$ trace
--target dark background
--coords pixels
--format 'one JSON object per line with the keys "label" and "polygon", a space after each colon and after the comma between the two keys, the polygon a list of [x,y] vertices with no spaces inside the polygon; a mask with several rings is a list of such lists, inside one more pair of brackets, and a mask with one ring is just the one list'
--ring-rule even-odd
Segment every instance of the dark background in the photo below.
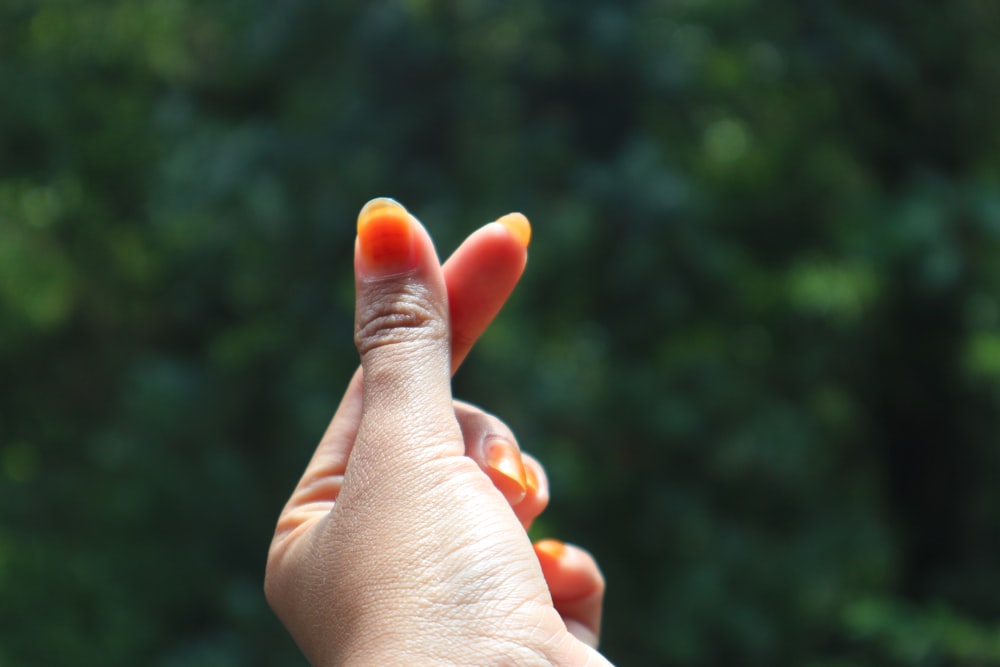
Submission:
{"label": "dark background", "polygon": [[0,1],[0,666],[209,667],[304,664],[260,593],[273,521],[330,417],[354,365],[351,259],[356,211],[372,195],[394,195],[425,221],[444,256],[479,225],[513,209],[526,213],[535,225],[528,272],[513,300],[455,380],[456,393],[502,416],[551,474],[553,503],[534,532],[588,546],[609,579],[604,650],[617,664],[695,666],[1000,665],[1000,7],[993,0],[751,2],[747,0],[606,1],[60,0]]}

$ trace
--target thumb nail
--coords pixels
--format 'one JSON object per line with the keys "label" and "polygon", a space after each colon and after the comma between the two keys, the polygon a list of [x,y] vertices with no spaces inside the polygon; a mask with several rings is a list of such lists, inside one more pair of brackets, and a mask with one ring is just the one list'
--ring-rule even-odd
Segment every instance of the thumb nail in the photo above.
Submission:
{"label": "thumb nail", "polygon": [[411,270],[416,266],[415,235],[412,218],[405,208],[393,199],[387,198],[376,198],[368,202],[359,213],[357,227],[359,250],[359,272],[363,277],[377,278],[401,274]]}

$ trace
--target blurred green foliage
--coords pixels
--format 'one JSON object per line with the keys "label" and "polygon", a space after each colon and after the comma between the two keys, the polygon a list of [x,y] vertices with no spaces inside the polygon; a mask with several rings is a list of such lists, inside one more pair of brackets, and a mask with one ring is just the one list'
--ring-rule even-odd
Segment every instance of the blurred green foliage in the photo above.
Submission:
{"label": "blurred green foliage", "polygon": [[323,2],[316,0],[4,0],[0,16],[0,666],[190,667],[304,664],[261,597],[262,568],[273,522],[333,409],[354,365],[350,260],[356,211],[371,195],[395,195],[424,220],[445,255],[474,227],[512,209],[527,213],[535,229],[529,272],[513,301],[456,379],[456,393],[501,415],[550,471],[554,502],[537,530],[591,547],[608,575],[605,652],[620,665],[1000,665],[1000,96],[1000,4],[986,0],[936,2],[633,0]]}

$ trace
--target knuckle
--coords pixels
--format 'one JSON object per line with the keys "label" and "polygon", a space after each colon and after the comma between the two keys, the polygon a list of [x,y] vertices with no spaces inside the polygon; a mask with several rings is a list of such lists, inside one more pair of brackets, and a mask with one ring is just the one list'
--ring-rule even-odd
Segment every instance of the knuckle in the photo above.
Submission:
{"label": "knuckle", "polygon": [[369,301],[367,305],[358,309],[355,337],[355,343],[360,353],[364,355],[375,349],[389,345],[407,344],[429,340],[446,342],[450,336],[446,317],[436,309],[426,295],[409,290],[389,298],[380,298]]}

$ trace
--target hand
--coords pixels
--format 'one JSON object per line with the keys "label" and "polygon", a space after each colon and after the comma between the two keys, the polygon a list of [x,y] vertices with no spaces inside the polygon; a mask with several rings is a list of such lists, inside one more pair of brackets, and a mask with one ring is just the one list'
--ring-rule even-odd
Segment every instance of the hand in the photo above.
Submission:
{"label": "hand", "polygon": [[[425,229],[393,201],[376,199],[362,210],[355,261],[357,284],[356,342],[361,353],[363,373],[356,374],[300,484],[281,515],[268,560],[266,587],[269,601],[313,664],[502,664],[609,665],[594,649],[603,585],[595,562],[582,550],[548,540],[532,548],[523,527],[545,504],[544,472],[531,458],[521,457],[513,436],[502,422],[473,407],[451,401],[450,374],[503,303],[523,269],[525,244],[502,225],[488,225],[471,236],[442,270]],[[535,492],[526,478],[522,497],[517,475],[500,475],[493,448],[519,454],[500,458],[518,461],[538,479]],[[518,219],[506,221],[517,231]]]}

